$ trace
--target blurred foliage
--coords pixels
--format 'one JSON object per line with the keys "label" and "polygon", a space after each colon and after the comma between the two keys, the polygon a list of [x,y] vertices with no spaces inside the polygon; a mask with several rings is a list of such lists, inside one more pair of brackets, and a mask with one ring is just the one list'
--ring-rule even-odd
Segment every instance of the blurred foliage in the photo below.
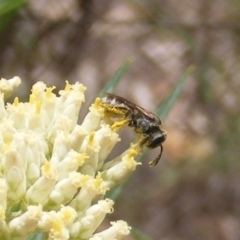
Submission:
{"label": "blurred foliage", "polygon": [[99,94],[98,95],[99,97],[103,97],[105,93],[113,93],[122,77],[126,72],[128,69],[132,61],[128,60],[120,67],[118,69],[108,81],[101,90]]}
{"label": "blurred foliage", "polygon": [[17,10],[22,6],[28,2],[28,0],[13,0],[15,1],[9,0],[1,0],[0,3],[0,17],[1,17]]}
{"label": "blurred foliage", "polygon": [[5,30],[10,26],[11,22],[14,18],[15,17],[17,12],[19,8],[27,2],[26,0],[14,0],[16,1],[8,0],[1,0],[0,3],[0,34],[4,33],[4,29]]}
{"label": "blurred foliage", "polygon": [[175,85],[172,89],[171,92],[167,98],[159,104],[155,112],[157,116],[158,116],[163,120],[165,119],[167,115],[170,111],[177,99],[184,84],[186,80],[189,76],[192,71],[193,71],[194,67],[192,66],[188,68],[188,70],[184,72],[184,73],[179,79]]}

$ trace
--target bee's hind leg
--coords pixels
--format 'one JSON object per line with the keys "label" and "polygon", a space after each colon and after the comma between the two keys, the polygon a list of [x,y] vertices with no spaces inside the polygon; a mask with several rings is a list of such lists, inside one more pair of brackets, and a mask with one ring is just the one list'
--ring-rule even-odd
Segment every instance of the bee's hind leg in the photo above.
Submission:
{"label": "bee's hind leg", "polygon": [[128,119],[121,119],[123,120],[116,121],[111,127],[112,130],[117,131],[120,127],[124,126],[128,126],[130,122],[130,120]]}

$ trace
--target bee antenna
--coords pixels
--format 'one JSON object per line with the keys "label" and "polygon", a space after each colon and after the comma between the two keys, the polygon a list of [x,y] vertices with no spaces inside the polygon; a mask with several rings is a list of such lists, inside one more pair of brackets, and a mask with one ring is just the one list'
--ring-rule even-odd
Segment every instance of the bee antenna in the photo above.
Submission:
{"label": "bee antenna", "polygon": [[160,148],[160,152],[156,159],[152,161],[149,162],[150,167],[157,165],[161,157],[163,151],[163,147],[161,143]]}

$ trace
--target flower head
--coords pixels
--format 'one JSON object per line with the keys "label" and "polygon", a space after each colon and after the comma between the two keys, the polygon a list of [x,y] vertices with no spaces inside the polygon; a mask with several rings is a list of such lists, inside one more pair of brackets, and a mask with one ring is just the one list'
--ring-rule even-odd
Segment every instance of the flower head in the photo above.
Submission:
{"label": "flower head", "polygon": [[78,117],[81,106],[85,99],[84,92],[86,88],[80,82],[72,85],[67,82],[64,90],[59,91],[59,94],[54,93],[55,87],[48,87],[42,82],[36,83],[32,88],[28,102],[22,102],[16,97],[12,103],[4,104],[4,98],[20,84],[20,78],[16,77],[9,80],[1,79],[0,84],[0,197],[0,239],[26,239],[32,232],[44,232],[48,234],[48,238],[53,240],[62,239],[89,239],[93,240],[104,239],[120,239],[129,234],[129,228],[125,222],[121,221],[114,222],[110,228],[100,233],[94,233],[103,220],[106,214],[113,212],[113,200],[103,198],[106,192],[123,182],[130,173],[135,170],[138,164],[134,159],[136,152],[130,148],[114,159],[106,163],[106,159],[115,145],[120,139],[118,135],[107,123],[104,119],[104,110],[101,105],[98,97],[90,107],[89,111],[82,123],[78,125]]}

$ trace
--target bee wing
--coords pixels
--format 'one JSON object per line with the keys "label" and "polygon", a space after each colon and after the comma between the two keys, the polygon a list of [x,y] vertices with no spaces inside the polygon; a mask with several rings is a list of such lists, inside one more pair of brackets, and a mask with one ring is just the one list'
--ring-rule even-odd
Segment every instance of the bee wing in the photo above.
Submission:
{"label": "bee wing", "polygon": [[113,107],[116,107],[124,109],[129,111],[133,111],[133,106],[132,108],[130,104],[128,103],[131,103],[127,100],[119,96],[112,94],[108,93],[104,93],[106,94],[106,98],[104,98],[102,99],[104,103],[105,103]]}
{"label": "bee wing", "polygon": [[160,126],[161,122],[161,119],[160,121],[159,117],[143,108],[135,104],[124,98],[117,95],[112,94],[108,93],[104,93],[106,94],[108,99],[111,100],[115,100],[116,102],[116,103],[124,105],[131,109],[132,111],[136,111],[141,114],[145,117],[151,120],[155,121],[159,123]]}

